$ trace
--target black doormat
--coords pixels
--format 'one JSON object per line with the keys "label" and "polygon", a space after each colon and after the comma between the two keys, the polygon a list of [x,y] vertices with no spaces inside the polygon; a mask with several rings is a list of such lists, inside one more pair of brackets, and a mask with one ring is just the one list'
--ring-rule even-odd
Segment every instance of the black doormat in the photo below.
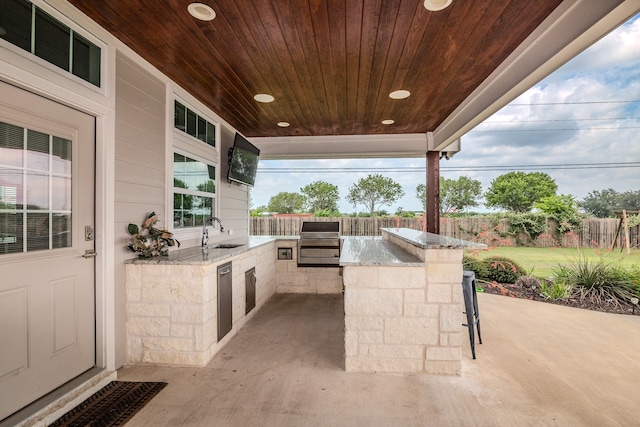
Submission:
{"label": "black doormat", "polygon": [[163,382],[131,382],[113,381],[50,425],[55,427],[88,426],[100,427],[115,426],[122,426],[159,392],[168,384]]}

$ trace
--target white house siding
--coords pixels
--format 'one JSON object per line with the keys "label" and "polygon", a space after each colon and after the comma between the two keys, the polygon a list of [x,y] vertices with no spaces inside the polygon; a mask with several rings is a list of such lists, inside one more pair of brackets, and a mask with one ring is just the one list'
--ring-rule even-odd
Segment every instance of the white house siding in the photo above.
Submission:
{"label": "white house siding", "polygon": [[125,275],[124,260],[133,257],[132,253],[125,248],[128,240],[127,225],[132,222],[140,224],[149,212],[154,211],[160,214],[159,224],[163,226],[169,225],[164,217],[166,196],[165,181],[165,139],[166,93],[165,84],[152,76],[133,60],[120,53],[116,55],[115,152],[115,222],[114,233],[115,251],[114,255],[115,263],[115,344],[116,366],[124,365],[126,358],[126,337],[125,333],[126,313]]}
{"label": "white house siding", "polygon": [[249,224],[248,220],[249,216],[249,187],[242,185],[227,182],[226,177],[228,172],[227,153],[232,146],[236,131],[228,126],[221,125],[221,135],[220,154],[221,160],[220,183],[218,196],[219,198],[218,202],[220,207],[219,214],[224,224],[226,230],[233,230],[233,235],[220,236],[221,239],[226,239],[243,236],[248,236],[249,232]]}
{"label": "white house siding", "polygon": [[[115,338],[116,367],[122,366],[126,360],[126,304],[124,259],[132,258],[133,254],[125,249],[128,238],[127,225],[132,222],[140,224],[149,212],[154,211],[160,214],[159,225],[171,228],[171,221],[166,216],[172,209],[166,206],[167,200],[171,200],[171,188],[167,188],[167,166],[172,163],[166,159],[166,153],[171,151],[171,134],[168,138],[165,133],[173,128],[166,124],[167,111],[173,104],[173,85],[159,73],[150,73],[148,64],[144,68],[136,59],[119,52],[116,56],[115,193],[115,225],[114,229],[115,253]],[[233,143],[236,131],[225,122],[217,121],[220,130],[218,148],[220,157],[219,172],[220,179],[217,191],[218,214],[226,230],[222,235],[211,235],[210,242],[239,238],[248,236],[249,196],[248,187],[227,182],[227,154]],[[215,121],[219,118],[176,87],[175,92]],[[181,240],[182,247],[199,245],[200,239]]]}
{"label": "white house siding", "polygon": [[[170,226],[171,207],[166,205],[172,198],[167,187],[167,154],[172,151],[166,147],[172,140],[166,136],[171,127],[167,125],[167,108],[172,106],[174,92],[220,127],[219,155],[218,215],[228,230],[233,230],[233,235],[211,235],[211,242],[248,236],[248,187],[227,183],[227,153],[233,142],[235,130],[193,96],[186,92],[107,32],[63,0],[46,1],[34,0],[37,5],[43,7],[79,31],[86,31],[104,42],[105,59],[102,89],[98,89],[76,82],[72,76],[17,49],[0,46],[0,79],[20,86],[54,100],[97,116],[97,175],[96,237],[98,257],[97,262],[97,294],[98,364],[113,369],[123,365],[126,357],[126,340],[125,335],[126,307],[124,271],[124,260],[135,256],[125,249],[128,237],[126,228],[128,223],[141,223],[150,210],[160,214],[160,226]],[[182,241],[183,246],[199,245],[199,239]]]}

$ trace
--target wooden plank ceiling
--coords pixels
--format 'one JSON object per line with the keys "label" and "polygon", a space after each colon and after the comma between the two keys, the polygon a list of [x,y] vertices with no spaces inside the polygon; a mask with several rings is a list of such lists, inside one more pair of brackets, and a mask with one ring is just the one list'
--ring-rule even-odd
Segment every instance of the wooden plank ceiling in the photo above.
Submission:
{"label": "wooden plank ceiling", "polygon": [[[456,0],[445,10],[429,13],[421,0],[202,0],[216,11],[217,17],[209,22],[196,20],[187,11],[188,0],[68,0],[74,5],[213,110],[247,137],[390,134],[421,133],[434,130],[558,5],[563,0]],[[396,89],[410,90],[411,97],[401,100],[391,100],[387,94]],[[262,104],[252,99],[256,93],[268,93],[275,97],[274,103]],[[383,119],[395,120],[393,125],[380,124]],[[281,120],[291,124],[286,128],[276,126]]]}

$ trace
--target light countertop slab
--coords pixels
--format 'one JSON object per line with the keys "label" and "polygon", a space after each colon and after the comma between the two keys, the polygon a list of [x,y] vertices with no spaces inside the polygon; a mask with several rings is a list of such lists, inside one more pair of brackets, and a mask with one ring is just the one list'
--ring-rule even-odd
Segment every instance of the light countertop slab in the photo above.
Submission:
{"label": "light countertop slab", "polygon": [[[193,247],[181,249],[171,248],[168,256],[158,256],[147,258],[135,258],[124,261],[128,264],[163,265],[194,265],[213,264],[254,249],[260,246],[279,240],[298,240],[299,236],[250,236],[239,239],[212,243],[206,247]],[[234,247],[215,247],[219,245],[238,245]]]}
{"label": "light countertop slab", "polygon": [[425,249],[467,249],[472,248],[481,249],[486,248],[486,245],[474,242],[462,240],[440,235],[407,228],[383,228],[380,230],[416,246]]}
{"label": "light countertop slab", "polygon": [[369,237],[343,237],[344,242],[341,251],[340,262],[340,266],[375,265],[400,266],[424,266],[424,262],[413,255],[394,244],[377,236]]}

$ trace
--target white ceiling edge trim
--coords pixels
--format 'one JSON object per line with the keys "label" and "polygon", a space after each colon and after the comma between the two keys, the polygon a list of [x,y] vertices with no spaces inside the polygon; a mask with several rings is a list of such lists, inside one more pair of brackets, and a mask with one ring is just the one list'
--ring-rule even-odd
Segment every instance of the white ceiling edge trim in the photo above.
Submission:
{"label": "white ceiling edge trim", "polygon": [[247,138],[261,150],[260,157],[267,160],[276,159],[316,159],[339,158],[382,158],[405,157],[424,157],[427,151],[427,134],[382,134],[380,135],[352,135],[308,136],[258,137]]}
{"label": "white ceiling edge trim", "polygon": [[605,1],[581,0],[565,0],[465,101],[433,132],[434,136],[433,145],[428,146],[430,150],[440,151],[503,107],[608,33],[640,11],[640,0],[609,0]]}

